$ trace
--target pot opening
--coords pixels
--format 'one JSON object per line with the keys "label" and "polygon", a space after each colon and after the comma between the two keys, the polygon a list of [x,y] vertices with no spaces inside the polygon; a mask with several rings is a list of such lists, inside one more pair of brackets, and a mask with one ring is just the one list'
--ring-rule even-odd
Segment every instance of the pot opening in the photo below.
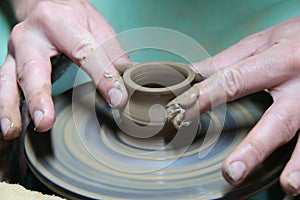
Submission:
{"label": "pot opening", "polygon": [[132,70],[131,77],[132,81],[136,83],[137,85],[148,88],[161,88],[170,87],[178,84],[182,82],[187,79],[188,75],[188,71],[183,68],[180,68],[176,66],[170,66],[162,64],[156,63],[151,63],[149,64],[140,66],[140,67],[133,71]]}
{"label": "pot opening", "polygon": [[165,86],[160,84],[152,83],[148,83],[150,84],[146,84],[142,85],[143,87],[152,88],[164,88]]}

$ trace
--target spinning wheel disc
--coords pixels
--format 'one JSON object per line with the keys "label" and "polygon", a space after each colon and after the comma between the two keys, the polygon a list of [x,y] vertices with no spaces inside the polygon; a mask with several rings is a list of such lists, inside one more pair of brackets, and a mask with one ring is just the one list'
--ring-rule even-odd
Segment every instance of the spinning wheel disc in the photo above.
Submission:
{"label": "spinning wheel disc", "polygon": [[[233,197],[237,198],[250,196],[260,191],[276,181],[290,150],[288,145],[283,147],[269,158],[239,187],[233,188],[223,179],[221,172],[221,163],[225,158],[247,134],[252,126],[270,104],[270,98],[266,92],[247,97],[228,105],[225,119],[224,130],[218,138],[213,135],[206,140],[205,145],[201,136],[205,130],[209,119],[213,118],[214,123],[218,125],[218,117],[209,112],[200,116],[201,128],[195,141],[180,155],[176,155],[176,149],[168,148],[163,148],[167,142],[160,138],[155,138],[144,139],[134,138],[122,132],[117,126],[112,118],[110,108],[96,91],[92,83],[75,88],[80,92],[80,99],[76,99],[83,104],[76,110],[72,110],[72,91],[67,92],[55,98],[55,106],[57,118],[52,130],[45,134],[35,133],[32,123],[28,128],[25,140],[25,150],[29,165],[36,176],[50,189],[64,197],[72,199],[200,199],[209,199],[225,197]],[[85,103],[88,98],[95,98],[95,104],[91,105]],[[157,149],[163,149],[154,154],[149,154]]]}

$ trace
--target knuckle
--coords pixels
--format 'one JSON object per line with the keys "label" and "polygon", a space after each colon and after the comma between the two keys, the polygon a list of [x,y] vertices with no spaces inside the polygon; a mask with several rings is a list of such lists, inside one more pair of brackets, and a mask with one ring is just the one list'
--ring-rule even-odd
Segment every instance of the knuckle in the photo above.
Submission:
{"label": "knuckle", "polygon": [[220,86],[223,88],[227,99],[230,100],[231,100],[238,97],[242,94],[243,88],[243,83],[244,83],[242,75],[238,69],[232,68],[227,68],[222,71],[221,72],[219,78],[218,78]]}
{"label": "knuckle", "polygon": [[77,43],[77,44],[74,45],[74,48],[72,52],[72,56],[77,63],[81,66],[87,60],[91,54],[95,49],[96,48],[95,42],[93,39],[87,37],[85,38],[80,38]]}
{"label": "knuckle", "polygon": [[8,79],[6,73],[3,72],[3,70],[1,70],[2,68],[0,70],[0,87],[2,92],[2,87],[8,85],[10,81]]}
{"label": "knuckle", "polygon": [[252,34],[248,36],[243,40],[241,40],[248,44],[255,42],[259,41],[257,40],[265,39],[267,35],[263,32],[265,31],[260,31],[262,32],[259,32]]}
{"label": "knuckle", "polygon": [[[36,70],[34,70],[34,66],[38,65],[37,64],[37,61],[33,59],[25,59],[23,62],[18,65],[17,72],[17,80],[21,87],[24,83],[25,79],[27,75],[26,74],[30,72],[30,74],[32,74],[36,73]],[[35,75],[38,77],[38,74]]]}
{"label": "knuckle", "polygon": [[19,102],[19,98],[17,97],[13,99],[1,99],[0,102],[1,103],[0,106],[0,116],[2,116],[2,117],[6,115],[15,116],[17,113],[20,105]]}
{"label": "knuckle", "polygon": [[252,139],[252,140],[248,142],[248,146],[249,152],[252,158],[253,160],[254,158],[254,163],[260,163],[264,160],[266,155],[265,155],[267,151],[267,146],[261,142],[257,139]]}
{"label": "knuckle", "polygon": [[24,28],[23,23],[18,23],[20,24],[17,24],[13,27],[11,32],[10,35],[8,43],[10,48],[15,47],[13,46],[17,46],[14,44],[18,44],[18,42],[20,39],[24,34]]}
{"label": "knuckle", "polygon": [[5,112],[10,106],[11,105],[7,102],[3,102],[3,100],[1,100],[1,103],[0,108],[1,114],[5,113]]}
{"label": "knuckle", "polygon": [[295,117],[293,117],[291,113],[288,111],[286,111],[282,110],[281,112],[276,114],[272,114],[272,116],[271,117],[274,122],[275,125],[276,123],[277,131],[277,136],[282,143],[285,143],[291,140],[294,136],[299,126],[297,122]]}
{"label": "knuckle", "polygon": [[57,13],[57,11],[56,9],[53,9],[54,3],[50,1],[42,1],[38,3],[35,9],[34,15],[35,19],[36,20],[41,24],[48,25],[46,24],[50,22],[48,21],[54,21],[52,20],[56,18],[56,15],[52,13],[54,12],[52,11],[56,10]]}
{"label": "knuckle", "polygon": [[285,47],[287,51],[284,52],[291,52],[291,54],[287,56],[291,56],[289,57],[291,58],[287,59],[289,63],[288,63],[290,67],[294,68],[291,70],[296,71],[300,72],[299,71],[300,59],[299,57],[300,53],[300,48],[299,50],[298,46],[293,43],[285,46],[288,46],[286,47]]}

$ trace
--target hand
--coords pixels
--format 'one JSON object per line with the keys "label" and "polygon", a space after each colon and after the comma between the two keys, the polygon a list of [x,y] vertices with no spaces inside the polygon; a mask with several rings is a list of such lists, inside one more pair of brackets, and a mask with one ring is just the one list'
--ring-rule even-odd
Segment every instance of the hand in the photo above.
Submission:
{"label": "hand", "polygon": [[[126,102],[127,98],[127,94],[121,78],[114,65],[131,62],[116,40],[110,41],[110,45],[101,46],[101,44],[115,35],[114,31],[105,20],[88,2],[83,0],[47,1],[41,1],[30,10],[22,12],[18,8],[18,12],[23,14],[18,19],[25,19],[15,26],[12,31],[8,44],[8,53],[5,61],[0,70],[0,118],[2,133],[5,139],[12,139],[18,136],[21,130],[21,119],[19,109],[20,94],[19,88],[23,91],[29,110],[34,122],[37,131],[46,131],[51,128],[55,120],[55,113],[53,103],[51,96],[51,67],[50,58],[59,54],[64,53],[73,61],[86,71],[106,100],[114,107],[122,107]],[[29,14],[24,18],[24,12]]]}
{"label": "hand", "polygon": [[[266,111],[260,120],[247,136],[231,154],[227,158],[223,164],[223,173],[226,180],[234,185],[238,184],[244,180],[251,171],[271,154],[275,150],[292,139],[300,127],[300,50],[299,46],[300,42],[300,16],[286,22],[252,35],[246,38],[224,51],[202,62],[196,63],[191,66],[196,72],[200,73],[209,78],[195,85],[192,90],[197,91],[197,103],[186,111],[185,120],[190,119],[195,116],[208,110],[211,106],[237,99],[248,94],[267,89],[273,98],[273,103],[270,108]],[[280,180],[281,186],[287,193],[300,194],[300,141],[298,138],[298,142],[290,159],[281,175]],[[176,98],[180,101],[180,97]]]}

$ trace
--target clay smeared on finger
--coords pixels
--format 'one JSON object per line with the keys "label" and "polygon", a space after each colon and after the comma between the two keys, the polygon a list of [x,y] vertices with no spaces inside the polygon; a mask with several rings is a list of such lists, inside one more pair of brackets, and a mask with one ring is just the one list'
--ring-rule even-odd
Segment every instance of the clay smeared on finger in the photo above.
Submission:
{"label": "clay smeared on finger", "polygon": [[175,128],[178,129],[182,127],[183,126],[187,126],[191,123],[190,122],[184,120],[186,109],[194,105],[197,101],[199,94],[198,88],[194,85],[194,86],[184,93],[173,100],[167,104],[167,120],[172,122]]}

